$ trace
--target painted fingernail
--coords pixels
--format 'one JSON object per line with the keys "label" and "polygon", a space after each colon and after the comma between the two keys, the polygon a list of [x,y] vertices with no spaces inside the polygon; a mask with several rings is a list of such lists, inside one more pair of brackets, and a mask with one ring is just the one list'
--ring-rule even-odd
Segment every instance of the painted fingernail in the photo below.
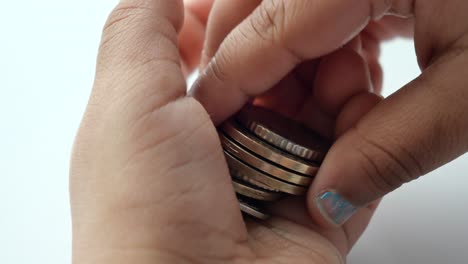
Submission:
{"label": "painted fingernail", "polygon": [[335,225],[339,226],[343,224],[355,213],[357,209],[349,202],[336,192],[332,191],[327,191],[317,197],[316,203],[322,215],[330,222]]}

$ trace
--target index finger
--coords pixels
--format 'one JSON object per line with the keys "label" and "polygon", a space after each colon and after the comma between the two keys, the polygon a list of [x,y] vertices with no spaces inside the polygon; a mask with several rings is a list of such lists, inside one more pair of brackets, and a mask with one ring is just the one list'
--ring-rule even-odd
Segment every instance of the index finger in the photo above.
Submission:
{"label": "index finger", "polygon": [[219,123],[237,111],[250,97],[258,95],[272,87],[297,65],[302,61],[316,58],[337,49],[359,33],[371,19],[383,15],[393,7],[384,0],[369,0],[353,1],[331,0],[299,0],[295,1],[281,0],[264,0],[249,16],[232,31],[222,43],[214,57],[201,74],[191,91],[192,95],[203,104],[215,123]]}

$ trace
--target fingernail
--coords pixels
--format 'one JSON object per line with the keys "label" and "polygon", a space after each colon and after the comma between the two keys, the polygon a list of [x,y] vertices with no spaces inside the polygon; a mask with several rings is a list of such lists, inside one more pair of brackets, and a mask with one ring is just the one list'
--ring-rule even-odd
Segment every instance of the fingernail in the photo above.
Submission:
{"label": "fingernail", "polygon": [[335,225],[340,226],[346,222],[357,210],[353,205],[336,192],[332,191],[327,191],[322,194],[318,196],[316,200],[317,206],[324,217],[330,222]]}

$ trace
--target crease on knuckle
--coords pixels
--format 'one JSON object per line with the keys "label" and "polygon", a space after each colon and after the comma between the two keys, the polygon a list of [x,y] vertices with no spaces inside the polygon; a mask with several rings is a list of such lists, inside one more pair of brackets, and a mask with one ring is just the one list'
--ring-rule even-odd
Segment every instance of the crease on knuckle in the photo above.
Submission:
{"label": "crease on knuckle", "polygon": [[286,10],[286,4],[284,0],[273,0],[269,1],[263,1],[262,3],[255,12],[256,12],[249,20],[250,25],[254,32],[262,39],[268,42],[273,43],[279,43],[281,44],[284,33],[285,28]]}
{"label": "crease on knuckle", "polygon": [[414,0],[385,0],[386,3],[390,4],[390,8],[389,12],[397,14],[401,16],[408,17],[413,16],[414,14],[416,1]]}
{"label": "crease on knuckle", "polygon": [[[249,22],[250,26],[255,34],[257,36],[269,45],[277,46],[282,50],[288,53],[297,64],[306,58],[289,45],[288,26],[288,16],[294,16],[293,15],[297,9],[302,7],[293,1],[281,0],[272,0],[270,1],[263,1],[256,11],[256,15],[251,16],[248,22]],[[244,32],[244,38],[249,39],[249,35]]]}
{"label": "crease on knuckle", "polygon": [[393,147],[391,149],[385,145],[369,137],[357,127],[353,130],[363,144],[357,147],[357,151],[362,157],[363,162],[360,165],[368,177],[376,191],[386,193],[392,191],[400,186],[417,178],[422,174],[422,168],[421,164],[415,156],[405,147],[400,144],[397,144]]}
{"label": "crease on knuckle", "polygon": [[227,61],[226,56],[224,53],[217,53],[210,62],[208,68],[209,72],[205,73],[212,75],[217,81],[221,83],[226,81],[228,78],[227,79],[227,74],[223,69],[223,65],[227,65],[224,63]]}
{"label": "crease on knuckle", "polygon": [[[173,23],[166,16],[154,16],[154,12],[151,8],[137,5],[119,4],[111,13],[104,27],[102,39],[99,48],[100,54],[100,58],[112,59],[116,58],[119,60],[125,59],[125,61],[145,61],[141,58],[161,57],[163,58],[168,57],[172,60],[178,61],[177,35],[177,31]],[[137,49],[130,49],[131,45],[141,47]],[[161,51],[167,51],[163,55]]]}
{"label": "crease on knuckle", "polygon": [[103,39],[100,46],[104,46],[113,39],[120,35],[124,32],[129,30],[130,25],[138,18],[142,16],[142,14],[149,11],[148,8],[134,5],[127,5],[119,4],[111,13],[108,18],[104,26],[103,31]]}
{"label": "crease on knuckle", "polygon": [[145,12],[150,11],[150,9],[146,7],[139,6],[137,5],[119,4],[111,13],[109,16],[107,21],[104,27],[104,31],[109,30],[117,26],[118,24],[123,23],[128,23],[128,19],[134,18],[135,16]]}

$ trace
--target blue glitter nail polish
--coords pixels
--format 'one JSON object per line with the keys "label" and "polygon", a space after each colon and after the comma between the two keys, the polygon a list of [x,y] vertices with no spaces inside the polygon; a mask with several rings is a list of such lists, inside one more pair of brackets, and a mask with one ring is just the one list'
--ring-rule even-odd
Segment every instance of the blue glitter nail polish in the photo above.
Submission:
{"label": "blue glitter nail polish", "polygon": [[340,195],[332,191],[328,191],[317,197],[317,205],[323,215],[331,222],[336,225],[341,225],[347,221],[356,211],[357,209],[350,203]]}

